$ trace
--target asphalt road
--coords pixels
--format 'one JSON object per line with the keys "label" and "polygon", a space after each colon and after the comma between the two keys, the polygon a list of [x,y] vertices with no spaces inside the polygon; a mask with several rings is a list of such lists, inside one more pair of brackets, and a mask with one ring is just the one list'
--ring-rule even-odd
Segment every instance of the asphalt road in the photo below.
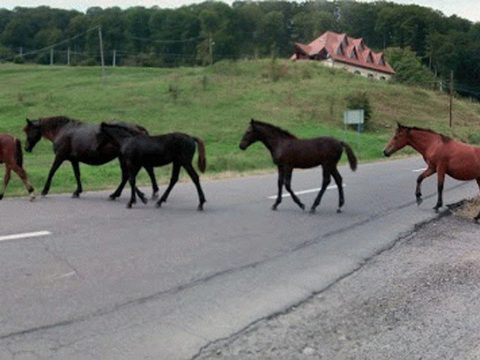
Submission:
{"label": "asphalt road", "polygon": [[[270,210],[276,190],[276,174],[203,182],[207,201],[204,212],[196,212],[197,197],[193,184],[187,182],[177,185],[166,204],[160,209],[139,204],[132,210],[125,209],[126,194],[117,202],[106,201],[107,193],[86,193],[78,200],[65,195],[49,196],[32,203],[23,198],[3,200],[0,205],[0,360],[57,359],[83,360],[98,359],[189,359],[216,340],[229,337],[256,322],[282,312],[317,292],[330,287],[362,266],[365,262],[391,246],[399,236],[412,230],[415,224],[432,219],[435,215],[431,209],[435,203],[435,179],[424,181],[424,203],[417,208],[414,196],[415,180],[424,164],[420,157],[384,162],[361,164],[355,173],[344,167],[339,170],[344,178],[346,202],[343,214],[336,214],[337,190],[328,190],[314,216],[302,211],[287,197],[276,212]],[[477,185],[447,179],[444,200],[447,204],[478,194]],[[321,183],[321,170],[294,172],[293,187],[297,192],[319,187]],[[307,192],[299,196],[309,206],[313,201],[315,194]],[[4,236],[37,232],[37,237],[9,238]]]}

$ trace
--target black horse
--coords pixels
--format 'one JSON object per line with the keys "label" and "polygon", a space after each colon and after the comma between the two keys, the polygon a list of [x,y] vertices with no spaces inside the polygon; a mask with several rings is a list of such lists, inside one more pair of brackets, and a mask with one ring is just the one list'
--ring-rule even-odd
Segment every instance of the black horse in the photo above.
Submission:
{"label": "black horse", "polygon": [[198,164],[199,170],[203,173],[206,167],[205,145],[201,139],[182,133],[178,132],[155,136],[150,136],[143,134],[134,134],[131,129],[113,124],[102,123],[100,128],[102,133],[118,144],[120,149],[120,159],[123,168],[127,172],[132,191],[130,200],[127,205],[129,209],[136,201],[135,193],[136,181],[136,177],[141,167],[150,168],[162,166],[172,163],[173,164],[170,182],[168,187],[157,203],[157,207],[160,207],[163,202],[166,202],[170,192],[178,180],[181,167],[185,169],[194,183],[198,192],[199,200],[198,210],[203,210],[203,204],[206,202],[204,194],[200,184],[199,177],[192,165],[192,161],[197,144],[199,153],[198,160]]}
{"label": "black horse", "polygon": [[357,164],[357,160],[352,150],[348,144],[331,137],[321,137],[310,139],[299,139],[291,133],[276,126],[263,122],[252,119],[240,143],[240,149],[244,150],[254,142],[260,141],[270,150],[273,161],[278,166],[278,195],[276,200],[271,209],[275,211],[282,200],[282,190],[284,183],[287,190],[290,194],[293,200],[301,209],[305,208],[304,204],[300,201],[291,188],[291,183],[292,173],[294,168],[309,168],[321,165],[323,169],[323,181],[321,189],[314,202],[310,211],[313,213],[318,205],[333,176],[338,188],[339,196],[339,206],[337,212],[341,212],[341,208],[344,203],[344,195],[342,185],[342,178],[336,167],[345,149],[351,169],[355,172]]}
{"label": "black horse", "polygon": [[[102,165],[111,161],[119,156],[119,147],[114,143],[100,131],[100,125],[94,124],[86,123],[63,116],[56,116],[31,120],[27,119],[27,124],[24,129],[27,138],[25,148],[26,152],[31,152],[40,139],[43,137],[51,141],[54,146],[55,158],[42,192],[43,197],[48,194],[53,176],[62,163],[66,160],[71,162],[77,183],[77,188],[73,194],[73,197],[78,197],[83,192],[80,176],[80,170],[79,163],[83,163],[91,165]],[[117,122],[118,126],[124,127],[129,130],[132,134],[148,134],[146,129],[137,125],[120,122]],[[115,192],[109,196],[113,200],[120,196],[123,189],[128,179],[124,171],[122,171],[122,180]],[[153,198],[156,198],[159,190],[152,167],[145,167],[151,179],[153,191]],[[142,200],[146,201],[142,195]]]}

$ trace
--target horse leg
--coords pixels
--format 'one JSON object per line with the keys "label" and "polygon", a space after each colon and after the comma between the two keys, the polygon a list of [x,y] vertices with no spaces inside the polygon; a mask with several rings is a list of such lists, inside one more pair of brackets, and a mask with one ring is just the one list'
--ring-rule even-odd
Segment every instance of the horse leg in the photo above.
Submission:
{"label": "horse leg", "polygon": [[137,203],[136,202],[136,196],[137,192],[136,183],[136,177],[140,169],[141,168],[135,167],[136,168],[129,167],[128,171],[129,177],[129,181],[131,188],[131,197],[128,203],[127,204],[127,208],[131,208],[133,204]]}
{"label": "horse leg", "polygon": [[28,192],[30,196],[30,200],[32,201],[35,199],[34,190],[33,186],[29,183],[26,171],[21,167],[17,165],[13,165],[15,166],[12,166],[12,170],[19,176]]}
{"label": "horse leg", "polygon": [[145,169],[147,172],[150,178],[152,186],[152,199],[156,199],[158,198],[158,194],[159,188],[156,179],[153,167],[145,167]]}
{"label": "horse leg", "polygon": [[428,167],[423,173],[418,176],[417,180],[417,184],[415,193],[417,205],[419,206],[422,202],[421,184],[425,178],[426,178],[432,175],[437,171],[433,168]]}
{"label": "horse leg", "polygon": [[11,177],[11,168],[7,165],[6,164],[5,171],[3,186],[2,190],[0,193],[0,200],[3,199],[4,195],[5,192]]}
{"label": "horse leg", "polygon": [[312,206],[310,212],[315,214],[316,208],[320,203],[322,197],[327,188],[331,181],[331,174],[329,170],[325,167],[323,169],[323,180],[321,189],[318,194]]}
{"label": "horse leg", "polygon": [[433,209],[434,209],[436,213],[438,213],[443,204],[443,192],[445,176],[445,169],[441,169],[437,171],[437,202]]}
{"label": "horse leg", "polygon": [[124,188],[124,187],[128,180],[128,176],[126,168],[122,160],[121,159],[119,160],[121,171],[121,175],[122,175],[120,184],[117,188],[113,193],[109,195],[110,200],[114,200],[120,196]]}
{"label": "horse leg", "polygon": [[294,202],[303,210],[305,209],[305,206],[295,194],[292,190],[291,187],[291,181],[292,177],[293,169],[289,169],[285,171],[285,186],[287,190],[290,194]]}
{"label": "horse leg", "polygon": [[45,196],[48,194],[51,184],[52,179],[55,173],[63,162],[65,160],[64,159],[57,156],[56,156],[48,175],[48,177],[41,194],[43,195],[41,196]]}
{"label": "horse leg", "polygon": [[77,188],[72,195],[73,198],[78,198],[83,191],[80,175],[80,169],[79,162],[75,160],[71,160],[71,162],[73,170],[76,180],[77,184]]}
{"label": "horse leg", "polygon": [[172,173],[169,185],[161,197],[158,201],[156,205],[157,207],[161,207],[162,203],[167,201],[169,194],[178,180],[179,176],[180,169],[180,165],[174,161],[172,169]]}
{"label": "horse leg", "polygon": [[284,172],[282,167],[278,166],[278,177],[277,181],[278,187],[278,191],[277,198],[275,202],[272,206],[272,210],[277,210],[278,205],[281,203],[282,199],[282,190],[284,182]]}
{"label": "horse leg", "polygon": [[197,210],[202,211],[203,209],[203,205],[206,201],[203,191],[200,184],[199,177],[197,173],[190,162],[189,164],[184,164],[183,166],[194,183],[196,187],[199,198],[199,204]]}
{"label": "horse leg", "polygon": [[339,195],[339,205],[337,211],[337,213],[341,213],[341,208],[344,204],[344,194],[343,190],[342,181],[343,180],[337,168],[335,167],[332,172],[332,175],[337,186]]}

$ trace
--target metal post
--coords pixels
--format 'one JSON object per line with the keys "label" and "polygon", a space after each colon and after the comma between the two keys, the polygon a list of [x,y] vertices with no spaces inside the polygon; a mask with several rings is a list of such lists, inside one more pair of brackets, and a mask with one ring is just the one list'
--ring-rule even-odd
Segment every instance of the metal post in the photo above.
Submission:
{"label": "metal post", "polygon": [[99,43],[101,60],[102,76],[102,80],[104,79],[105,73],[104,52],[103,54],[103,44],[102,35],[101,26],[98,27]]}
{"label": "metal post", "polygon": [[116,51],[114,48],[113,52],[112,61],[112,66],[115,67],[116,67]]}
{"label": "metal post", "polygon": [[71,50],[70,47],[68,47],[67,52],[67,65],[70,65],[71,63],[70,58],[70,54]]}
{"label": "metal post", "polygon": [[53,47],[51,48],[50,49],[50,65],[53,65],[54,61],[54,51]]}
{"label": "metal post", "polygon": [[452,115],[453,109],[453,83],[454,79],[453,72],[452,70],[450,73],[450,97],[449,116],[449,124],[450,128],[452,127],[453,117],[453,113]]}

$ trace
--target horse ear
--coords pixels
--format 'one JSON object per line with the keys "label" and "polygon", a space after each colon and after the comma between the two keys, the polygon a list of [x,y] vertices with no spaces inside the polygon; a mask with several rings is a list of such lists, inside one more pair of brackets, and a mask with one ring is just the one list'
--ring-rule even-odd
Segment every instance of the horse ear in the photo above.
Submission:
{"label": "horse ear", "polygon": [[30,119],[26,118],[27,125],[33,125],[33,123]]}
{"label": "horse ear", "polygon": [[404,126],[397,121],[397,128],[404,128]]}

